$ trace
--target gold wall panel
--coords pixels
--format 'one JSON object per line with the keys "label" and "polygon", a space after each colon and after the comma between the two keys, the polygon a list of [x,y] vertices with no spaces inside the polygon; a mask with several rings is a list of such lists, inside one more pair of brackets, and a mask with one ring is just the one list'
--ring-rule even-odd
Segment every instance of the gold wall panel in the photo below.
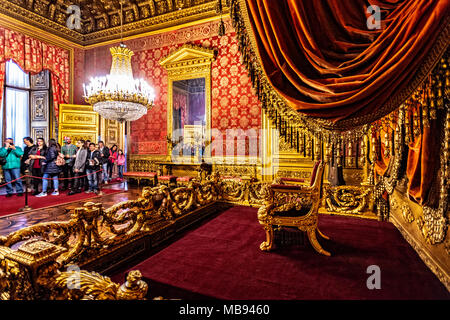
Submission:
{"label": "gold wall panel", "polygon": [[73,143],[78,140],[82,139],[97,142],[99,131],[99,115],[93,111],[93,106],[82,105],[60,104],[59,117],[58,140],[61,145],[63,145],[63,138],[67,136],[71,137]]}
{"label": "gold wall panel", "polygon": [[105,119],[100,117],[100,139],[104,142],[107,147],[110,147],[115,144],[121,149],[125,152],[124,145],[124,134],[125,125],[117,121]]}

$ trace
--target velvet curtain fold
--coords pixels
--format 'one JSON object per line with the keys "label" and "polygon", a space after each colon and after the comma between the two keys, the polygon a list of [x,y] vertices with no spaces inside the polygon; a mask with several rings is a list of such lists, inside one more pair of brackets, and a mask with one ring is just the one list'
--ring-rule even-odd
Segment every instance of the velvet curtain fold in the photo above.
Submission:
{"label": "velvet curtain fold", "polygon": [[[439,40],[446,42],[440,46],[447,47],[450,40],[448,36],[450,0],[376,0],[372,1],[360,0],[345,1],[339,0],[243,0],[247,6],[248,17],[256,43],[261,65],[271,85],[287,102],[293,108],[306,115],[330,120],[336,122],[346,119],[364,118],[365,124],[383,116],[398,106],[390,103],[389,110],[385,110],[390,101],[395,100],[399,105],[405,97],[393,98],[407,90],[431,51],[436,51],[435,45]],[[381,29],[369,30],[367,24],[370,14],[366,12],[369,4],[380,6],[381,14]],[[447,37],[442,37],[443,32],[447,32]],[[436,53],[436,60],[440,53]]]}
{"label": "velvet curtain fold", "polygon": [[[41,41],[11,30],[0,27],[0,88],[3,88],[3,84],[5,75],[5,62],[10,59],[14,60],[24,71],[35,74],[47,69],[51,72],[52,87],[55,116],[58,117],[59,103],[69,103],[70,70],[69,57],[69,52],[64,49],[45,43]],[[3,90],[0,90],[0,102],[2,98]]]}
{"label": "velvet curtain fold", "polygon": [[430,121],[430,127],[423,127],[423,133],[417,137],[414,141],[409,144],[408,158],[406,172],[408,183],[407,187],[409,196],[422,205],[427,204],[436,205],[436,199],[430,198],[430,193],[437,180],[437,170],[440,165],[440,146],[441,142],[439,138],[442,127],[438,120]]}

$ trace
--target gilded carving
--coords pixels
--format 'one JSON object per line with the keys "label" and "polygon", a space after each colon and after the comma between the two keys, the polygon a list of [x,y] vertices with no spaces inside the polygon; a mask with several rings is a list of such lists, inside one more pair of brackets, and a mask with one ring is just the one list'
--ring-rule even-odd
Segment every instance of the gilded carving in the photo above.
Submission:
{"label": "gilded carving", "polygon": [[312,172],[303,170],[299,171],[294,171],[290,170],[280,169],[277,173],[277,177],[300,178],[298,179],[309,179],[311,175],[311,173]]}
{"label": "gilded carving", "polygon": [[[206,178],[202,183],[193,180],[186,186],[172,190],[164,185],[151,188],[145,187],[139,199],[126,201],[104,210],[101,204],[89,202],[82,207],[75,209],[69,221],[41,223],[17,231],[5,237],[0,237],[0,298],[5,299],[140,299],[145,297],[148,287],[141,279],[141,275],[138,271],[130,272],[124,285],[120,286],[109,279],[95,272],[63,270],[75,263],[80,266],[121,246],[144,234],[152,231],[152,225],[159,220],[173,221],[181,216],[219,200],[222,194],[218,174],[214,173]],[[68,283],[74,276],[78,281],[78,286],[73,290],[68,290]],[[22,243],[16,251],[10,248],[18,243]],[[30,277],[36,273],[38,277]]]}
{"label": "gilded carving", "polygon": [[333,212],[337,212],[351,214],[360,214],[368,209],[368,204],[371,202],[370,197],[372,189],[371,187],[359,186],[339,186],[335,187],[327,186],[325,189],[326,198],[325,199],[327,206],[327,210]]}
{"label": "gilded carving", "polygon": [[405,221],[409,223],[412,223],[414,220],[415,219],[411,209],[407,204],[404,204],[401,208],[402,215]]}

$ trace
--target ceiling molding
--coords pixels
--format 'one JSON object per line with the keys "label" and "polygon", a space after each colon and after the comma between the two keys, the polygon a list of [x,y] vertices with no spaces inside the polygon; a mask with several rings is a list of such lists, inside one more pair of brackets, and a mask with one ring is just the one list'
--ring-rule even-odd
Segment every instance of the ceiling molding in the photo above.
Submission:
{"label": "ceiling molding", "polygon": [[[44,31],[53,38],[71,43],[73,47],[84,48],[94,47],[105,44],[120,41],[121,37],[121,28],[117,21],[119,11],[117,9],[118,1],[95,0],[91,1],[83,0],[72,1],[68,0],[58,0],[51,2],[44,0],[7,0],[0,2],[0,14],[17,20],[16,26],[23,24],[25,29],[30,26]],[[158,33],[162,30],[174,30],[178,28],[220,18],[220,14],[216,12],[217,0],[125,0],[124,13],[123,40],[141,37],[148,34]],[[79,3],[82,13],[82,30],[78,31],[68,29],[65,23],[68,15],[65,11],[70,3]],[[224,8],[223,16],[229,12],[229,8]],[[96,30],[92,25],[98,26]]]}

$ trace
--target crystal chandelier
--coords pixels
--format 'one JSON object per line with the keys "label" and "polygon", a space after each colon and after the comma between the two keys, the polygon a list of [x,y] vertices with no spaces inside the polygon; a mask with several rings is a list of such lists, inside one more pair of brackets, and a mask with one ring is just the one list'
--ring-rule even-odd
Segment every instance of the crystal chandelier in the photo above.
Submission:
{"label": "crystal chandelier", "polygon": [[[91,78],[88,85],[83,84],[84,93],[84,97],[87,103],[93,105],[93,109],[106,119],[115,120],[122,122],[127,121],[134,121],[146,114],[148,109],[152,107],[155,96],[153,88],[142,79],[134,79],[132,74],[131,59],[134,53],[122,43],[117,47],[111,47],[110,51],[112,55],[112,62],[110,74],[102,77]],[[121,28],[122,26],[122,14],[121,16]]]}

